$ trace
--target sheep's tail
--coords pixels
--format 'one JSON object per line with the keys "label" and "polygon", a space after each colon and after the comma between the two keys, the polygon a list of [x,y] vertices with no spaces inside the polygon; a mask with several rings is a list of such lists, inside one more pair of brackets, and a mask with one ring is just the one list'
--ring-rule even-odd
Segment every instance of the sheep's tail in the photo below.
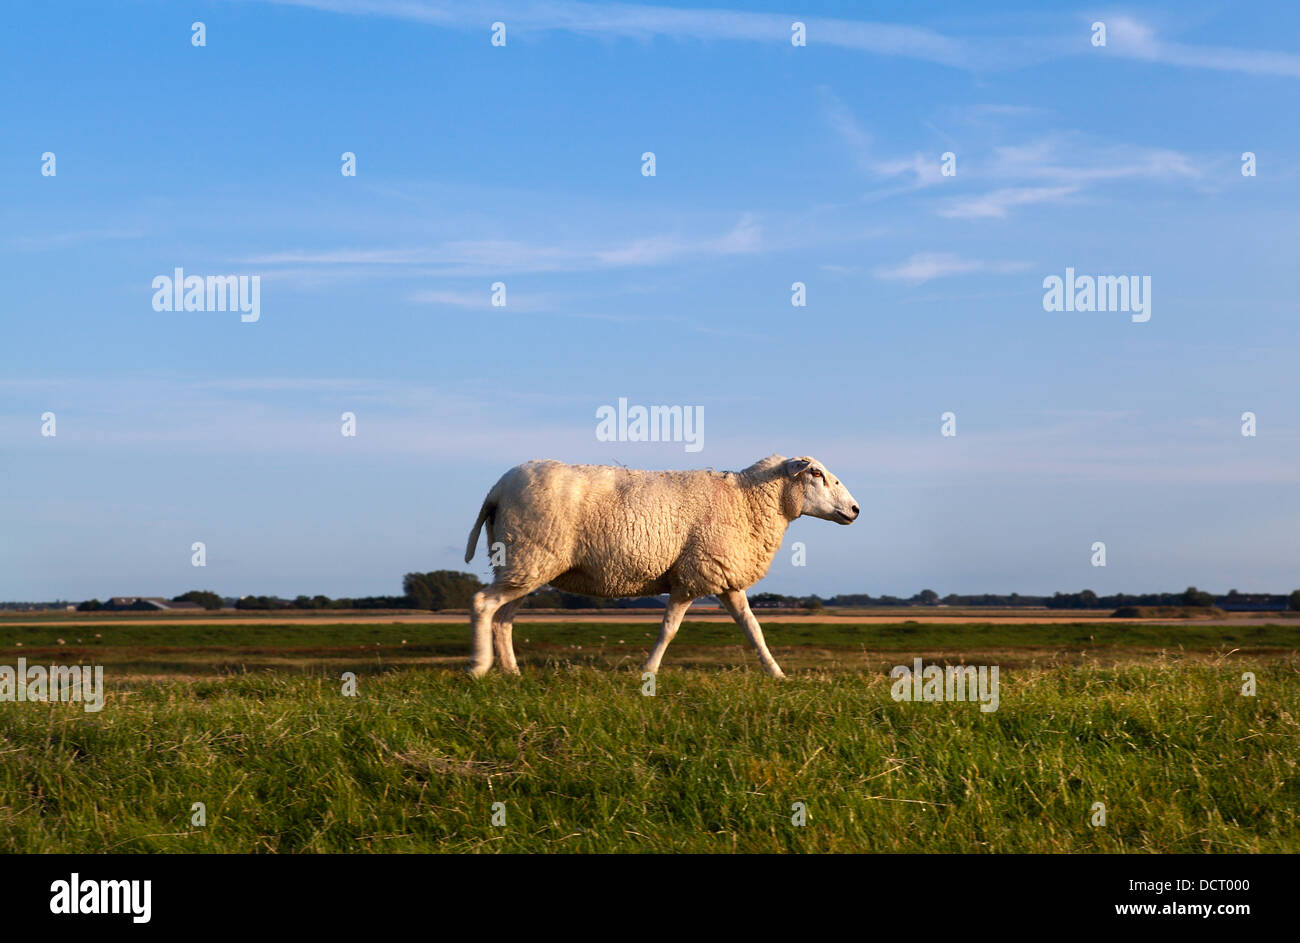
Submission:
{"label": "sheep's tail", "polygon": [[480,511],[469,536],[464,560],[468,564],[474,556],[480,533],[484,523],[492,518],[496,511],[498,504],[499,482],[489,492],[485,498]]}

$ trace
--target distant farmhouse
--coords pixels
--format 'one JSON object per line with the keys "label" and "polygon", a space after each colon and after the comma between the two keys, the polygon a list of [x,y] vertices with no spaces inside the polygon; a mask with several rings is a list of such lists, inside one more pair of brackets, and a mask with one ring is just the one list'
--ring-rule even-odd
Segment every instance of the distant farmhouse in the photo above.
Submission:
{"label": "distant farmhouse", "polygon": [[202,611],[203,607],[193,602],[181,602],[171,601],[161,597],[112,597],[102,608],[108,611]]}

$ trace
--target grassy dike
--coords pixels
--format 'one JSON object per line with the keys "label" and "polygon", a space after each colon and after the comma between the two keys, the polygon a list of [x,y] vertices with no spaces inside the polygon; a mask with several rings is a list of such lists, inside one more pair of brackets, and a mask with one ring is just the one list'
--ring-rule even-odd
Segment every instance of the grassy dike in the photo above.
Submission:
{"label": "grassy dike", "polygon": [[[1002,670],[999,710],[983,714],[974,703],[896,703],[887,673],[806,669],[787,683],[774,683],[751,670],[665,669],[651,698],[634,669],[599,670],[577,663],[474,683],[452,668],[401,667],[359,675],[357,697],[343,697],[338,676],[268,672],[111,685],[103,711],[89,714],[78,704],[0,703],[0,849],[9,852],[522,852],[526,851],[1139,852],[1300,852],[1300,663],[1293,654],[1259,663],[1257,697],[1241,696],[1241,663],[1172,656],[1108,664],[1047,664]],[[206,804],[207,826],[190,825],[194,802]],[[1089,824],[1097,801],[1106,804],[1106,826]],[[807,826],[791,824],[796,802],[806,804]],[[491,825],[495,802],[504,803],[505,826]]]}

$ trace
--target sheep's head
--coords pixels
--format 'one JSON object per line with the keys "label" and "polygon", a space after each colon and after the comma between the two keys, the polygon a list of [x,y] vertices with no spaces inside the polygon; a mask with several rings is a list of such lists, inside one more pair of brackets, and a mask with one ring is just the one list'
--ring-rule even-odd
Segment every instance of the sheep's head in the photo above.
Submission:
{"label": "sheep's head", "polygon": [[786,512],[788,517],[811,516],[846,525],[856,520],[860,512],[859,505],[846,487],[817,460],[809,456],[787,459],[782,467],[784,473],[789,482],[785,491]]}

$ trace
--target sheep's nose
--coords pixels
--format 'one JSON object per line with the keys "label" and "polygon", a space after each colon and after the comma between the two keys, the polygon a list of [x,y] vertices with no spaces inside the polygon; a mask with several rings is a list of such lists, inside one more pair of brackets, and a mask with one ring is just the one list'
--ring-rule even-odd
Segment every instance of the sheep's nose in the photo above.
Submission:
{"label": "sheep's nose", "polygon": [[855,518],[859,515],[860,511],[859,505],[854,504],[851,509],[853,514]]}

